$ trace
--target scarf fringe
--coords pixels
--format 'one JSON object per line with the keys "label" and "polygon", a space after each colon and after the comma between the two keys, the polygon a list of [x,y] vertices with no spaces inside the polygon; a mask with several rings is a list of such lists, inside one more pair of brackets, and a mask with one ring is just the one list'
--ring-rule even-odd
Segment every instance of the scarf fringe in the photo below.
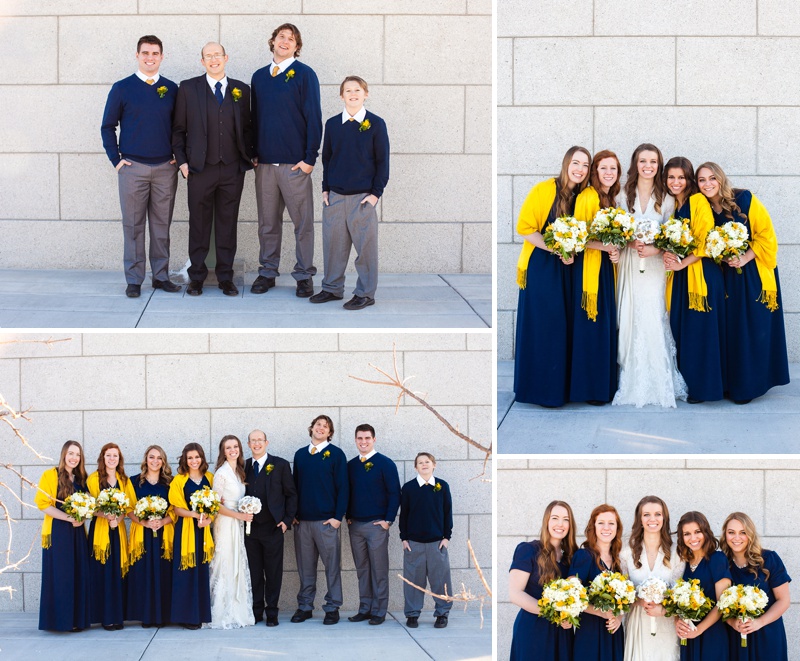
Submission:
{"label": "scarf fringe", "polygon": [[166,543],[166,540],[162,540],[162,552],[161,557],[166,560],[172,561],[173,557],[172,546]]}
{"label": "scarf fringe", "polygon": [[597,293],[589,293],[583,290],[581,301],[581,308],[586,311],[588,319],[596,323],[598,312],[597,306],[598,302],[598,297]]}
{"label": "scarf fringe", "polygon": [[523,290],[526,288],[527,274],[527,269],[522,269],[518,267],[517,270],[517,277],[516,281],[519,288]]}
{"label": "scarf fringe", "polygon": [[757,301],[765,304],[768,309],[772,312],[776,311],[779,307],[777,301],[777,291],[762,290],[759,297],[758,297]]}
{"label": "scarf fringe", "polygon": [[101,564],[105,564],[110,554],[110,544],[103,546],[97,544],[93,544],[93,554],[96,560],[98,560]]}
{"label": "scarf fringe", "polygon": [[707,296],[697,293],[689,292],[689,309],[701,312],[707,312],[712,310],[708,303]]}
{"label": "scarf fringe", "polygon": [[129,563],[131,566],[143,557],[145,550],[143,544],[139,545],[137,544],[136,546],[131,548],[130,552]]}
{"label": "scarf fringe", "polygon": [[42,537],[42,547],[43,549],[47,549],[51,548],[52,540],[52,534],[43,534]]}
{"label": "scarf fringe", "polygon": [[204,549],[204,552],[203,563],[208,563],[213,559],[215,552],[215,550],[213,546],[209,549]]}
{"label": "scarf fringe", "polygon": [[196,567],[196,559],[195,552],[191,550],[191,552],[181,555],[180,564],[180,570],[185,570]]}

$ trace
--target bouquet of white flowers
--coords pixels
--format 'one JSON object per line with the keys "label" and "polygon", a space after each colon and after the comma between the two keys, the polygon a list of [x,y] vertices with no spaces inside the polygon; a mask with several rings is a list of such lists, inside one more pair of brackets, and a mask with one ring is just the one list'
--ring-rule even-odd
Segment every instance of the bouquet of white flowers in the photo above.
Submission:
{"label": "bouquet of white flowers", "polygon": [[584,250],[588,237],[588,233],[585,221],[580,221],[571,216],[563,216],[558,218],[546,227],[543,237],[546,246],[567,260]]}
{"label": "bouquet of white flowers", "polygon": [[[144,496],[138,500],[134,508],[134,515],[141,520],[161,519],[165,517],[169,507],[169,503],[164,498],[157,496]],[[153,530],[154,537],[157,537],[157,530]]]}
{"label": "bouquet of white flowers", "polygon": [[[660,230],[660,225],[656,220],[652,219],[643,218],[635,220],[634,233],[634,239],[649,245],[653,244]],[[645,273],[645,265],[644,258],[639,258],[639,267],[640,273]]]}
{"label": "bouquet of white flowers", "polygon": [[[721,612],[722,621],[737,618],[743,622],[760,617],[764,613],[769,601],[768,596],[765,592],[756,586],[739,584],[727,588],[721,595],[717,606]],[[741,634],[741,647],[747,647],[747,634]]]}
{"label": "bouquet of white flowers", "polygon": [[[667,592],[664,602],[667,616],[678,616],[694,630],[695,628],[694,622],[702,620],[714,607],[714,602],[705,595],[700,585],[700,579],[687,580],[679,579],[674,587]],[[686,639],[681,639],[680,645],[685,646],[687,643]]]}
{"label": "bouquet of white flowers", "polygon": [[201,514],[201,523],[204,515],[214,516],[219,512],[221,505],[221,499],[219,494],[207,486],[202,487],[204,488],[198,490],[193,493],[190,499],[190,506],[192,510]]}
{"label": "bouquet of white flowers", "polygon": [[690,222],[686,219],[672,217],[661,225],[659,233],[655,238],[654,245],[661,249],[676,255],[679,261],[694,251],[697,247],[697,241],[691,232]]}
{"label": "bouquet of white flowers", "polygon": [[[637,593],[637,597],[647,602],[660,604],[663,602],[668,589],[667,583],[657,577],[651,576],[638,586]],[[656,636],[656,619],[649,616],[650,622],[650,630],[651,636]]]}
{"label": "bouquet of white flowers", "polygon": [[[718,264],[725,258],[743,255],[749,247],[749,234],[746,226],[738,222],[731,221],[709,231],[706,241],[706,254]],[[737,273],[742,274],[741,268],[737,267]]]}
{"label": "bouquet of white flowers", "polygon": [[110,516],[124,516],[130,506],[130,502],[125,492],[117,488],[108,488],[100,491],[96,499],[97,511]]}
{"label": "bouquet of white flowers", "polygon": [[633,239],[635,223],[634,218],[621,208],[608,207],[598,211],[590,225],[590,239],[595,239],[606,245],[613,245],[621,249]]}
{"label": "bouquet of white flowers", "polygon": [[629,611],[636,597],[636,588],[627,576],[618,572],[604,571],[596,576],[590,584],[588,590],[588,601],[590,605],[599,610],[605,612],[611,611],[615,617]]}
{"label": "bouquet of white flowers", "polygon": [[63,510],[67,515],[76,521],[82,522],[91,517],[94,513],[96,509],[96,501],[94,497],[87,493],[83,492],[74,492],[65,499]]}
{"label": "bouquet of white flowers", "polygon": [[538,600],[540,611],[539,615],[552,623],[560,625],[563,621],[569,621],[575,628],[579,628],[579,615],[586,610],[588,604],[587,591],[577,577],[565,578],[561,578],[552,580],[543,586],[542,598]]}
{"label": "bouquet of white flowers", "polygon": [[[262,508],[262,504],[259,498],[252,496],[245,496],[238,501],[238,511],[242,513],[257,514],[261,512]],[[251,522],[245,522],[245,529],[246,535],[249,535],[251,530]]]}

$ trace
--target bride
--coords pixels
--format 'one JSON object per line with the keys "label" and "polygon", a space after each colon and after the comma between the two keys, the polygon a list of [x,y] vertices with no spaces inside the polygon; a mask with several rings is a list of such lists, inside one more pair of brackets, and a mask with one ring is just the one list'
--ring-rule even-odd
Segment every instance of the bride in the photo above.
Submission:
{"label": "bride", "polygon": [[[677,368],[675,344],[671,332],[665,302],[665,271],[660,249],[636,240],[622,251],[618,266],[617,286],[619,387],[612,404],[642,406],[649,404],[675,408],[677,399],[687,399],[687,386]],[[674,211],[674,198],[668,194],[662,180],[663,158],[658,148],[651,144],[642,144],[637,147],[633,154],[624,191],[617,198],[618,205],[631,213],[637,220],[650,219],[660,223],[670,218]]]}
{"label": "bride", "polygon": [[253,515],[237,512],[237,503],[245,494],[245,476],[243,452],[240,440],[232,435],[226,435],[221,439],[214,477],[214,488],[221,496],[222,504],[219,514],[213,522],[213,532],[216,550],[210,565],[210,580],[212,621],[207,627],[227,629],[253,625],[251,582],[244,542],[243,521],[252,521]]}

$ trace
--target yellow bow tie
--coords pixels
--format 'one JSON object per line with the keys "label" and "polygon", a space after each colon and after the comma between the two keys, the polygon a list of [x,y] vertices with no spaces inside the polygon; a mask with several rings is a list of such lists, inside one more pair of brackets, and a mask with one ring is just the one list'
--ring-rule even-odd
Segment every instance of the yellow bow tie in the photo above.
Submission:
{"label": "yellow bow tie", "polygon": [[280,71],[279,66],[276,65],[273,69],[271,73],[272,78],[273,77],[276,77]]}
{"label": "yellow bow tie", "polygon": [[313,455],[317,453],[317,449],[316,447],[312,447],[311,452],[312,456]]}
{"label": "yellow bow tie", "polygon": [[363,463],[367,461],[367,458],[365,456],[361,456],[360,459],[361,462]]}
{"label": "yellow bow tie", "polygon": [[145,82],[149,85],[153,85],[155,83],[154,79],[148,78]]}
{"label": "yellow bow tie", "polygon": [[353,122],[351,121],[355,121],[355,118],[351,117],[350,116],[349,121]]}

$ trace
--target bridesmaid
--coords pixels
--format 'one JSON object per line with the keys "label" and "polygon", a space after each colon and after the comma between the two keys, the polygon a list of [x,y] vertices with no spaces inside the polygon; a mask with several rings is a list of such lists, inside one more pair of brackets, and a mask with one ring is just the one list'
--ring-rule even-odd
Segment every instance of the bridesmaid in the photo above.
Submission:
{"label": "bridesmaid", "polygon": [[63,500],[73,493],[84,491],[87,478],[81,444],[68,440],[62,447],[58,466],[47,470],[43,473],[34,499],[36,506],[45,514],[42,529],[42,563],[39,629],[55,631],[80,631],[90,626],[89,595],[89,549],[84,525],[68,516],[63,510]]}
{"label": "bridesmaid", "polygon": [[591,155],[585,148],[576,146],[569,149],[564,156],[559,177],[538,183],[529,193],[521,209],[516,230],[525,239],[517,266],[517,283],[520,288],[517,312],[515,383],[516,401],[553,408],[562,406],[569,398],[569,368],[571,361],[573,259],[563,260],[553,255],[544,243],[543,234],[547,225],[558,217],[573,214],[577,195],[587,184]]}
{"label": "bridesmaid", "polygon": [[[574,327],[572,337],[572,353],[569,400],[599,406],[611,401],[617,389],[617,319],[615,284],[615,267],[620,255],[619,249],[611,245],[607,246],[598,241],[590,241],[585,251],[576,256],[573,268],[573,308]],[[575,206],[575,218],[586,221],[588,229],[600,208],[616,207],[616,197],[620,190],[619,180],[621,166],[616,154],[604,149],[596,154],[590,168],[590,185],[579,194]]]}
{"label": "bridesmaid", "polygon": [[[678,556],[687,563],[683,573],[684,580],[699,579],[701,588],[706,596],[716,602],[725,590],[731,585],[732,579],[726,556],[717,549],[719,545],[705,516],[701,512],[692,511],[682,515],[678,525],[677,546]],[[687,645],[680,648],[681,661],[729,661],[730,657],[727,628],[720,618],[720,611],[715,606],[693,629],[679,618],[675,618],[675,627],[678,638],[687,639]]]}
{"label": "bridesmaid", "polygon": [[206,515],[201,518],[199,514],[191,510],[189,504],[192,494],[206,486],[212,487],[213,477],[209,470],[202,446],[197,443],[190,443],[185,446],[179,459],[178,475],[172,480],[169,491],[169,501],[178,517],[175,525],[172,580],[172,600],[170,620],[174,623],[181,623],[185,628],[194,630],[211,621],[209,563],[215,552],[210,526],[212,519]]}
{"label": "bridesmaid", "polygon": [[[128,515],[132,520],[130,532],[130,569],[128,577],[128,590],[127,611],[128,619],[141,621],[142,628],[166,625],[170,619],[172,580],[172,559],[174,532],[174,512],[171,506],[165,518],[141,520],[132,512]],[[137,501],[146,496],[161,497],[168,501],[172,471],[164,451],[159,445],[151,445],[145,452],[140,474],[133,476],[131,480]]]}
{"label": "bridesmaid", "polygon": [[[734,584],[755,585],[764,591],[770,599],[766,612],[761,616],[744,624],[736,620],[728,620],[732,658],[738,661],[788,661],[787,640],[782,617],[790,605],[789,583],[791,579],[781,559],[776,552],[763,549],[752,519],[744,513],[734,512],[728,516],[724,523],[720,546],[728,559]],[[741,633],[747,634],[747,647],[741,648]]]}
{"label": "bridesmaid", "polygon": [[[125,609],[125,579],[129,566],[126,530],[124,522],[125,515],[120,516],[106,515],[96,512],[90,524],[89,537],[90,555],[89,564],[91,587],[90,585],[91,623],[101,623],[106,631],[124,629]],[[101,491],[108,488],[118,488],[126,493],[130,505],[129,510],[133,508],[136,498],[130,481],[124,471],[124,459],[119,446],[113,443],[107,443],[102,447],[97,461],[98,469],[87,478],[87,489],[96,498]]]}
{"label": "bridesmaid", "polygon": [[738,404],[745,404],[764,394],[772,387],[789,383],[788,363],[777,261],[778,244],[770,216],[760,201],[748,190],[732,188],[723,170],[715,163],[707,162],[698,167],[697,176],[699,190],[708,198],[712,208],[716,226],[731,221],[741,222],[747,227],[750,235],[750,246],[744,255],[728,259],[723,270],[727,296],[726,313],[728,397]]}
{"label": "bridesmaid", "polygon": [[675,218],[688,219],[698,246],[694,253],[680,260],[672,253],[666,252],[662,256],[665,268],[674,274],[667,280],[667,300],[672,334],[676,344],[678,367],[688,386],[688,402],[692,404],[721,400],[726,389],[727,368],[725,322],[725,285],[721,267],[704,254],[707,233],[714,227],[714,217],[706,197],[698,191],[691,162],[683,157],[674,157],[666,163],[663,173],[665,185],[675,199]]}
{"label": "bridesmaid", "polygon": [[534,658],[540,661],[572,661],[574,637],[571,624],[567,623],[559,627],[538,616],[539,612],[538,600],[542,595],[542,586],[555,578],[567,577],[571,560],[577,548],[576,537],[573,525],[574,518],[570,505],[561,501],[553,501],[547,506],[543,518],[539,540],[519,544],[516,549],[509,576],[509,594],[511,602],[521,608],[514,623],[511,656],[512,661],[527,661]]}
{"label": "bridesmaid", "polygon": [[[586,541],[582,544],[582,548],[576,551],[568,573],[578,577],[587,588],[594,578],[604,571],[621,571],[620,556],[622,545],[622,522],[615,508],[604,503],[593,510],[585,530]],[[575,632],[574,657],[583,661],[624,661],[624,634],[620,630],[623,620],[609,612],[604,612],[589,606],[581,620],[581,627]]]}

